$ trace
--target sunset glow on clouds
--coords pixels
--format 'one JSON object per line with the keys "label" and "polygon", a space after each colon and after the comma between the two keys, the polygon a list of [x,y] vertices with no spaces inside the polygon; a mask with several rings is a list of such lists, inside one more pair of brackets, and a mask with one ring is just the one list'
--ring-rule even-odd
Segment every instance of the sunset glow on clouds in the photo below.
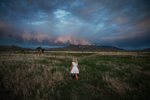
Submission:
{"label": "sunset glow on clouds", "polygon": [[105,0],[50,0],[52,1],[46,0],[32,0],[32,2],[27,0],[2,0],[0,3],[0,45],[17,45],[19,46],[26,45],[26,47],[33,45],[37,45],[53,46],[67,46],[71,44],[75,44],[76,45],[80,44],[85,45],[91,45],[95,44],[116,46],[121,48],[128,49],[141,49],[150,47],[150,10],[149,4],[150,6],[150,1],[148,0]]}

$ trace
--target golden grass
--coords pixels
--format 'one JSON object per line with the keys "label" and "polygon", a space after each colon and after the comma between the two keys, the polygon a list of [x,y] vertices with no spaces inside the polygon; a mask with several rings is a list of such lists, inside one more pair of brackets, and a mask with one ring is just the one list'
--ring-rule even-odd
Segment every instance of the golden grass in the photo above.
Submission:
{"label": "golden grass", "polygon": [[116,78],[110,78],[107,73],[106,75],[102,76],[102,80],[107,82],[110,83],[109,87],[112,88],[113,91],[121,95],[123,95],[128,91],[132,91],[133,89],[126,83],[122,81],[120,80],[122,79]]}
{"label": "golden grass", "polygon": [[150,72],[148,71],[144,71],[143,74],[147,76],[150,76]]}
{"label": "golden grass", "polygon": [[[46,61],[50,63],[50,64],[46,65],[39,64],[34,62],[45,59],[41,57],[55,57],[54,55],[50,55],[42,54],[41,55],[37,54],[25,54],[27,55],[21,54],[14,54],[12,53],[10,57],[9,54],[1,54],[0,57],[0,74],[4,76],[2,82],[3,83],[5,88],[5,92],[8,92],[9,95],[13,100],[17,94],[18,95],[24,99],[28,98],[27,97],[35,95],[35,99],[50,99],[49,96],[48,91],[49,91],[54,94],[55,83],[63,82],[66,86],[67,84],[67,79],[72,80],[72,78],[65,78],[65,76],[69,76],[69,72],[70,70],[64,66],[57,66],[53,65],[53,67],[51,64],[61,63],[63,63],[62,62],[58,60],[54,60],[46,59]],[[148,71],[142,71],[142,67],[129,64],[131,65],[124,65],[120,66],[110,61],[108,62],[97,61],[95,65],[101,65],[101,64],[113,67],[113,70],[122,70],[131,69],[133,74],[125,73],[125,76],[121,79],[117,77],[115,78],[111,78],[110,75],[114,72],[109,72],[109,71],[102,73],[102,81],[109,83],[109,88],[110,88],[116,93],[121,94],[119,95],[124,95],[129,91],[133,91],[134,89],[127,83],[126,82],[131,75],[134,75],[143,74],[147,76],[150,76],[150,72]],[[131,55],[136,56],[136,54],[134,53],[127,53],[129,54],[122,52],[121,53],[115,52],[93,52],[98,54],[95,54],[88,57],[92,59],[92,60],[95,58],[91,58],[91,56],[100,55]],[[88,66],[86,65],[79,65],[79,69],[83,72],[86,72]],[[72,56],[66,56],[58,55],[57,58],[68,58],[72,59]],[[65,73],[58,71],[57,68],[60,68],[65,69]],[[86,88],[91,92],[93,87],[89,85],[88,87],[88,84]],[[78,99],[77,95],[71,94],[72,99]],[[84,57],[78,58],[78,61],[88,58],[83,56]],[[52,75],[51,70],[55,68],[56,68],[56,70]],[[57,95],[60,97],[59,91],[57,91]],[[142,88],[145,85],[141,85]],[[76,53],[74,52],[68,52],[71,53]],[[68,53],[67,51],[64,53]],[[78,53],[80,52],[75,52]]]}
{"label": "golden grass", "polygon": [[53,80],[57,82],[58,81],[62,81],[63,80],[63,76],[62,73],[57,71],[57,72],[53,74]]}
{"label": "golden grass", "polygon": [[[17,95],[23,96],[23,97],[25,100],[27,96],[28,97],[34,94],[35,96],[36,94],[36,99],[41,99],[40,95],[42,95],[44,94],[40,92],[44,92],[49,91],[48,89],[52,87],[54,83],[59,81],[63,81],[63,74],[57,70],[52,76],[51,69],[56,67],[58,66],[51,67],[53,66],[47,66],[39,64],[34,64],[34,61],[37,60],[41,60],[41,57],[35,56],[25,56],[25,57],[21,55],[17,56],[0,56],[0,72],[3,76],[4,74],[3,80],[2,80],[4,85],[5,91],[3,92],[8,92],[12,99]],[[52,60],[53,63],[60,63],[60,62],[56,60]],[[25,64],[19,63],[21,62],[19,61],[27,63]],[[18,66],[18,68],[12,68],[15,67]],[[32,64],[27,64],[30,63]],[[44,95],[47,96],[49,95]]]}
{"label": "golden grass", "polygon": [[[118,95],[123,95],[127,93],[129,90],[130,92],[134,90],[134,88],[130,86],[127,82],[131,76],[134,77],[138,76],[139,75],[143,74],[147,76],[150,76],[150,72],[148,71],[142,71],[142,67],[133,65],[125,65],[121,66],[114,64],[110,62],[106,65],[110,65],[113,66],[113,70],[115,71],[116,70],[124,70],[131,69],[132,72],[130,73],[125,73],[125,75],[121,78],[115,77],[115,78],[108,76],[114,73],[110,72],[104,72],[102,76],[102,80],[108,83],[110,83],[109,86],[114,92],[120,94]],[[101,63],[102,62],[98,62],[97,64]],[[145,83],[147,83],[146,81]]]}
{"label": "golden grass", "polygon": [[[10,52],[8,52],[0,53],[0,56],[27,56],[32,57],[30,56],[37,57],[55,57],[55,55],[53,54],[49,54],[52,53],[57,53],[55,54],[60,53],[82,53],[82,51],[44,51],[44,53],[29,54],[23,53],[13,53],[13,51],[10,55]],[[94,53],[95,54],[89,56],[95,56],[95,55],[99,56],[104,55],[111,55],[109,56],[113,55],[124,56],[131,55],[132,56],[132,60],[133,59],[138,56],[147,56],[143,54],[149,54],[149,52],[142,52],[142,55],[137,53],[138,52],[94,52]],[[67,54],[66,56],[62,55],[56,55],[56,57],[62,57],[63,58],[70,57],[72,56]],[[84,50],[83,54],[86,53],[93,53],[93,52],[85,51]],[[35,51],[28,51],[31,53],[35,53]]]}
{"label": "golden grass", "polygon": [[96,65],[100,65],[103,64],[104,61],[98,61],[97,60]]}
{"label": "golden grass", "polygon": [[73,89],[72,92],[70,96],[71,100],[79,100],[78,94],[74,94],[75,91]]}

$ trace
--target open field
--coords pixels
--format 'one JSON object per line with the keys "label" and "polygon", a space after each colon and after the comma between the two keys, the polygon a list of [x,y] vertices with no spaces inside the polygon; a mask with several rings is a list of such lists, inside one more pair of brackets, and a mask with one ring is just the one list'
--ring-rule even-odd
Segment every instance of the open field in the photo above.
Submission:
{"label": "open field", "polygon": [[[43,53],[29,52],[19,52],[8,52],[0,53],[0,98],[6,100],[36,100],[55,100],[59,99],[68,100],[96,100],[94,99],[103,100],[113,99],[124,100],[149,100],[150,98],[150,53],[148,52],[139,53],[135,52],[83,52],[69,51],[64,51],[58,52],[48,51]],[[70,72],[70,68],[73,57],[77,57],[79,65],[80,74],[79,75],[79,82],[72,78]]]}

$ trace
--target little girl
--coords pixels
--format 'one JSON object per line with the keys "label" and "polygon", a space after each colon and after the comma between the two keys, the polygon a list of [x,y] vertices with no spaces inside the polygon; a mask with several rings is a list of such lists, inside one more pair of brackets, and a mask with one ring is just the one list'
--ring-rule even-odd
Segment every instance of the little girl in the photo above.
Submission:
{"label": "little girl", "polygon": [[77,62],[77,58],[73,58],[73,60],[71,68],[70,67],[71,73],[73,76],[73,78],[75,73],[76,79],[77,81],[78,79],[78,75],[76,74],[79,74],[79,66]]}

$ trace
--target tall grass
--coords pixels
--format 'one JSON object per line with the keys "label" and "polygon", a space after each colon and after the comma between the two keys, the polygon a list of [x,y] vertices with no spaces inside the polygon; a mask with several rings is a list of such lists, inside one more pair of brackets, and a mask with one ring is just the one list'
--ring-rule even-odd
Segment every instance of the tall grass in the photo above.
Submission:
{"label": "tall grass", "polygon": [[[86,53],[82,55],[82,53],[78,53],[64,52],[60,53],[56,52],[47,52],[42,54],[31,52],[25,55],[22,53],[13,53],[12,52],[10,56],[9,53],[1,54],[0,57],[0,98],[6,100],[14,99],[23,100],[29,100],[42,99],[46,100],[61,99],[67,100],[74,99],[86,99],[90,100],[95,99],[110,99],[139,100],[143,99],[147,100],[150,99],[149,92],[150,94],[150,78],[149,80],[150,74],[150,57],[148,53],[139,54],[131,53],[127,54],[123,53],[110,54],[112,53]],[[79,65],[79,72],[80,70],[79,78],[79,82],[72,78],[70,72],[70,68],[72,60],[72,57],[77,57]]]}

